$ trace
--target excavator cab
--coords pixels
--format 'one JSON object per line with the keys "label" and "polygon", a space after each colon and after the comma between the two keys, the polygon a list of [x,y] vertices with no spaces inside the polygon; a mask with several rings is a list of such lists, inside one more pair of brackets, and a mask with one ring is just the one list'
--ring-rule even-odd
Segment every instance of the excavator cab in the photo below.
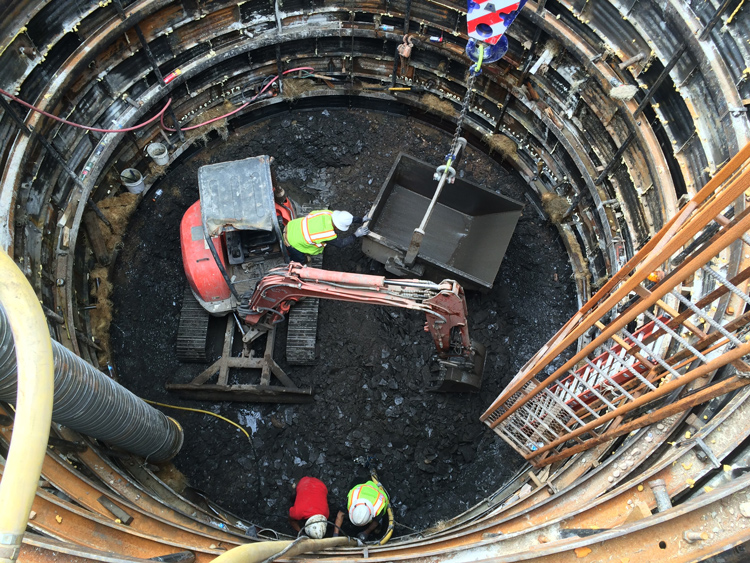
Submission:
{"label": "excavator cab", "polygon": [[182,220],[180,233],[183,262],[188,283],[195,298],[205,310],[214,315],[224,315],[237,308],[239,296],[252,293],[259,280],[271,269],[289,262],[282,241],[282,227],[296,216],[295,206],[280,189],[276,189],[271,168],[272,158],[264,155],[245,159],[203,166],[198,173],[200,199],[188,209]]}

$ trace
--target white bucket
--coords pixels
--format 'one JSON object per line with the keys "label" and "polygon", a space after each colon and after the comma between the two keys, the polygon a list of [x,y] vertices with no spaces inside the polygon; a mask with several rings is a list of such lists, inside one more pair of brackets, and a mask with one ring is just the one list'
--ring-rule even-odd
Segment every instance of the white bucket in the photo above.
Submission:
{"label": "white bucket", "polygon": [[139,194],[143,192],[145,188],[144,180],[142,174],[137,169],[131,168],[127,168],[121,172],[120,177],[121,181],[128,191],[135,194]]}
{"label": "white bucket", "polygon": [[169,154],[166,147],[161,143],[155,142],[148,145],[147,149],[147,153],[154,161],[157,165],[162,166],[167,165],[169,161]]}

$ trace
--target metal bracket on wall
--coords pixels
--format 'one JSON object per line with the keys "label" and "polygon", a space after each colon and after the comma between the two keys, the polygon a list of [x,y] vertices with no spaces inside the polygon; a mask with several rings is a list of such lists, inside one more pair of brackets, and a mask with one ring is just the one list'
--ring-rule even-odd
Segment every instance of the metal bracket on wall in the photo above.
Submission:
{"label": "metal bracket on wall", "polygon": [[703,41],[706,37],[712,30],[719,21],[724,12],[726,11],[730,3],[735,0],[724,0],[717,10],[713,17],[708,22],[703,30],[698,37],[699,40]]}
{"label": "metal bracket on wall", "polygon": [[153,69],[155,74],[159,81],[163,86],[164,82],[164,78],[158,66],[158,63],[139,25],[135,24],[133,27],[137,35],[147,57]]}
{"label": "metal bracket on wall", "polygon": [[594,182],[595,185],[599,185],[620,162],[620,160],[625,151],[635,138],[635,131],[632,131],[622,144],[620,146],[610,161],[605,167],[604,169]]}
{"label": "metal bracket on wall", "polygon": [[644,98],[640,103],[637,109],[633,113],[634,118],[638,117],[645,108],[649,104],[655,93],[661,84],[667,77],[676,64],[687,49],[687,43],[683,43],[677,50],[649,89]]}
{"label": "metal bracket on wall", "polygon": [[[16,113],[14,109],[4,97],[0,95],[0,105],[7,113],[23,133],[39,141],[46,150],[52,157],[63,169],[76,186],[83,189],[83,185],[78,177],[55,147],[43,136],[28,128],[22,119]],[[87,203],[96,214],[111,230],[112,226],[98,206],[90,199]]]}

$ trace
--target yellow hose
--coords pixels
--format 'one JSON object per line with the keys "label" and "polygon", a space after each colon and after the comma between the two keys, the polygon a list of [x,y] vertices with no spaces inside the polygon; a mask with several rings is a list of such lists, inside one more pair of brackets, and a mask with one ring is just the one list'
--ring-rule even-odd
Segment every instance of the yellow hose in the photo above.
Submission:
{"label": "yellow hose", "polygon": [[388,527],[386,533],[380,541],[378,545],[385,545],[390,539],[393,533],[394,529],[394,517],[392,507],[389,505],[387,509],[388,519]]}
{"label": "yellow hose", "polygon": [[735,16],[740,10],[744,4],[745,0],[741,0],[741,1],[732,13],[727,19],[724,24],[725,26],[729,26],[732,22]]}
{"label": "yellow hose", "polygon": [[[388,525],[387,530],[385,534],[382,539],[377,543],[380,545],[384,545],[388,542],[392,535],[394,530],[394,517],[392,507],[389,498],[389,502],[387,510],[388,520]],[[373,468],[371,471],[371,477],[373,481],[382,488],[384,489],[382,485],[379,481],[376,471]]]}
{"label": "yellow hose", "polygon": [[167,404],[145,399],[141,399],[145,402],[151,404],[174,409],[196,412],[210,415],[220,419],[236,427],[244,433],[248,440],[251,440],[249,433],[240,425],[222,416],[212,412],[200,409],[187,407],[183,407]]}
{"label": "yellow hose", "polygon": [[[265,541],[241,545],[230,550],[214,559],[212,563],[259,563],[276,555],[280,556],[282,551],[293,543],[292,541]],[[311,539],[306,539],[297,543],[288,550],[282,556],[286,559],[302,553],[310,553],[333,547],[344,546],[357,546],[356,541],[343,537],[327,538],[317,540]]]}
{"label": "yellow hose", "polygon": [[0,249],[0,300],[13,333],[16,356],[18,387],[13,435],[3,477],[0,483],[0,563],[12,563],[17,559],[35,495],[49,436],[53,403],[54,384],[52,346],[44,313],[35,293],[23,274],[4,250]]}

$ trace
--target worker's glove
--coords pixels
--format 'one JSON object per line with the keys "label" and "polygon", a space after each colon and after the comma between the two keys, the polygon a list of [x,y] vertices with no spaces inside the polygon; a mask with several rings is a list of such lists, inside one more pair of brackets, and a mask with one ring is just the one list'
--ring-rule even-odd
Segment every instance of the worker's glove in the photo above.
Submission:
{"label": "worker's glove", "polygon": [[369,228],[365,226],[361,226],[355,231],[354,235],[357,239],[358,238],[365,236],[370,233],[370,232]]}
{"label": "worker's glove", "polygon": [[364,542],[366,541],[368,536],[367,533],[363,532],[361,532],[357,537],[360,541]]}
{"label": "worker's glove", "polygon": [[372,220],[373,219],[369,216],[364,216],[362,219],[362,223],[366,223]]}

